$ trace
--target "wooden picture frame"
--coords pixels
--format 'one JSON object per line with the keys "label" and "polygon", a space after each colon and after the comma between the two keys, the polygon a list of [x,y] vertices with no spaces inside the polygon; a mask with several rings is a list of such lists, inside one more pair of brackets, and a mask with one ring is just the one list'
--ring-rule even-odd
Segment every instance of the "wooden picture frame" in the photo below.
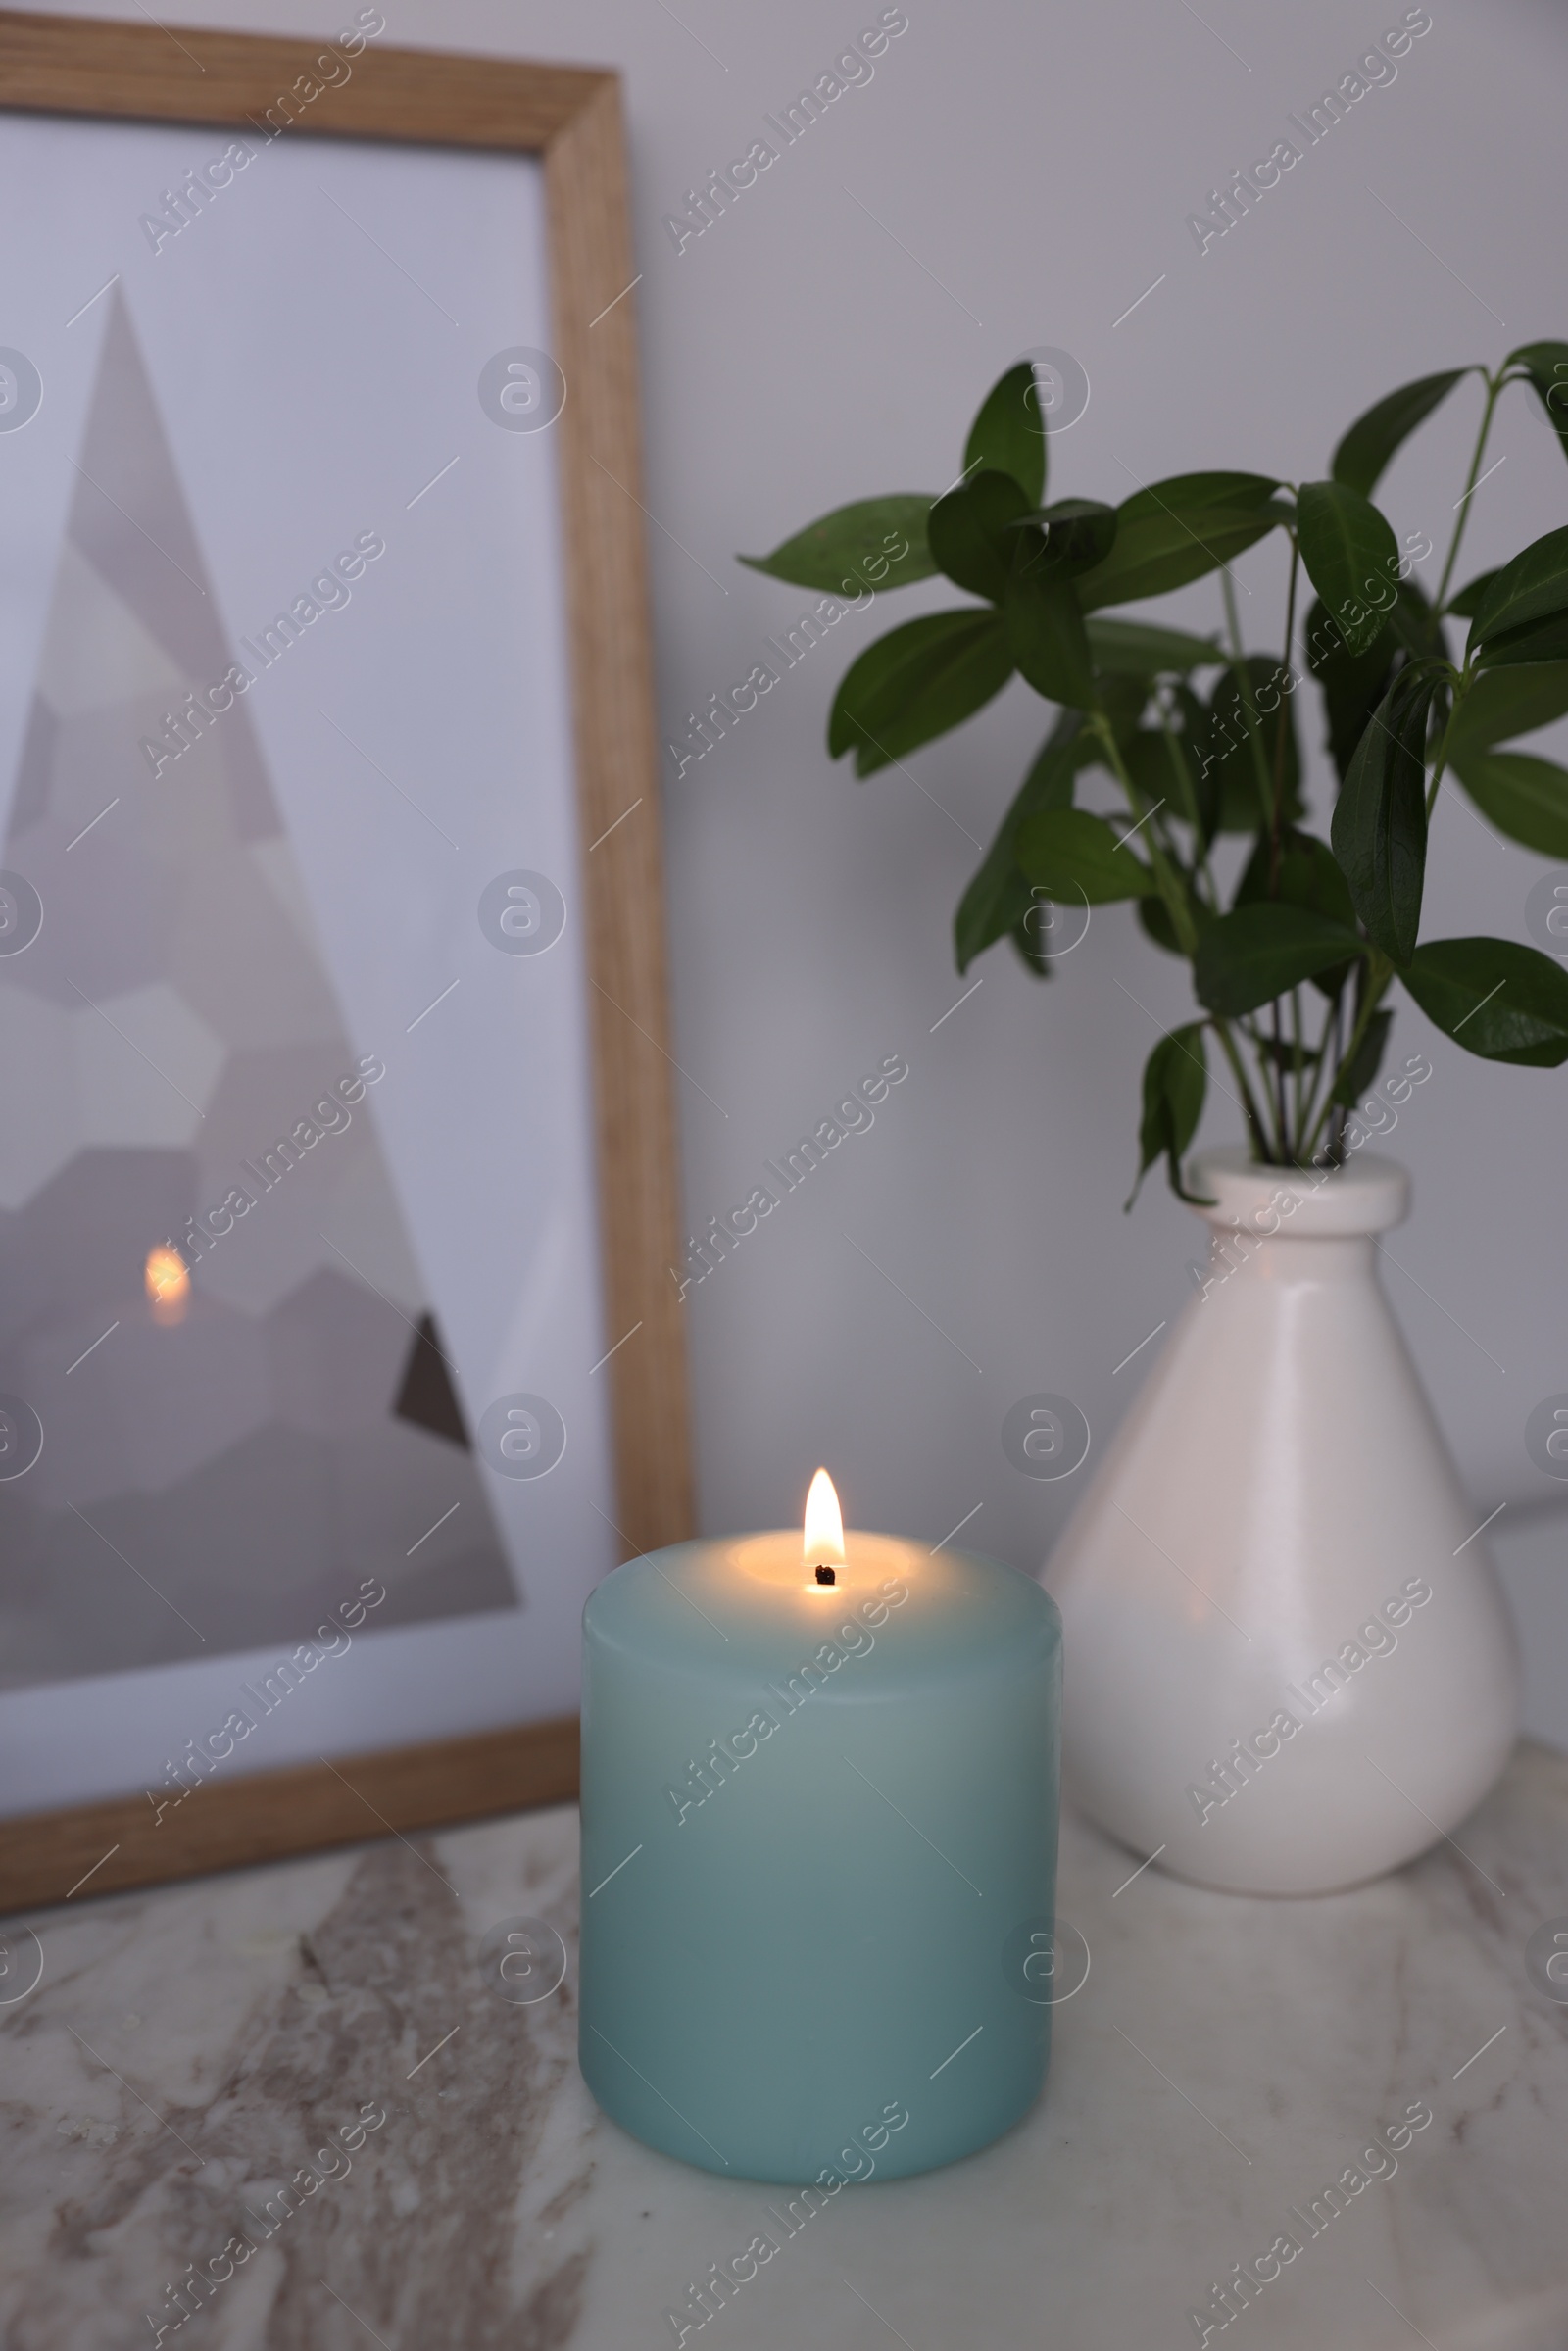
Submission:
{"label": "wooden picture frame", "polygon": [[[618,79],[610,72],[384,47],[374,39],[355,54],[352,76],[289,135],[487,149],[543,159],[555,352],[571,391],[558,423],[578,803],[584,876],[606,1321],[639,1339],[607,1361],[620,1548],[627,1557],[687,1535],[692,1513],[682,1325],[669,1266],[678,1260],[678,1187],[667,1050],[656,731],[646,596],[631,256]],[[212,1781],[180,1817],[156,1828],[140,1795],[0,1821],[0,1909],[13,1910],[572,1796],[576,1787],[576,1722],[569,1719]],[[321,42],[0,11],[0,111],[243,128],[310,72]],[[640,797],[638,821],[608,829]]]}

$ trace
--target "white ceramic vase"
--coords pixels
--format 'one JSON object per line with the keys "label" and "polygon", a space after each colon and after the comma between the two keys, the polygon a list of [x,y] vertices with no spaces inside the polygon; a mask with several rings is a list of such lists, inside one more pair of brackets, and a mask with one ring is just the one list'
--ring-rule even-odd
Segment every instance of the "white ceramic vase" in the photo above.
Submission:
{"label": "white ceramic vase", "polygon": [[1406,1214],[1409,1181],[1397,1164],[1361,1153],[1330,1176],[1256,1166],[1240,1151],[1203,1152],[1189,1167],[1189,1189],[1214,1198],[1206,1285],[1184,1309],[1055,1551],[1046,1575],[1064,1621],[1064,1771],[1079,1807],[1142,1858],[1207,1886],[1250,1893],[1305,1894],[1347,1887],[1400,1865],[1459,1824],[1499,1773],[1516,1736],[1519,1677],[1512,1628],[1476,1521],[1379,1282],[1375,1237]]}

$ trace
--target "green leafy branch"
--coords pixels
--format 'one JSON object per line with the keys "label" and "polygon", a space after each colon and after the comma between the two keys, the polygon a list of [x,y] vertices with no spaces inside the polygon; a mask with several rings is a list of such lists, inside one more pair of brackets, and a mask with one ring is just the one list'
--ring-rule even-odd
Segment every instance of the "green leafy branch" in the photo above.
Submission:
{"label": "green leafy branch", "polygon": [[[1534,948],[1487,937],[1421,939],[1429,827],[1439,789],[1450,773],[1494,829],[1545,857],[1568,857],[1568,769],[1511,745],[1568,711],[1568,527],[1540,537],[1504,565],[1449,593],[1497,402],[1511,383],[1530,386],[1568,455],[1568,343],[1539,342],[1513,351],[1497,369],[1452,368],[1396,389],[1358,418],[1336,447],[1328,478],[1299,484],[1241,471],[1193,472],[1142,487],[1115,506],[1077,496],[1047,501],[1048,440],[1031,367],[1020,363],[993,386],[970,428],[958,484],[939,498],[904,493],[839,508],[751,565],[798,585],[844,592],[871,566],[886,589],[941,575],[973,601],[895,626],[851,663],[832,704],[827,746],[863,779],[965,722],[1018,675],[1058,712],[958,906],[954,930],[958,970],[1005,939],[1039,979],[1052,976],[1041,903],[1132,904],[1148,938],[1189,963],[1200,1016],[1159,1039],[1144,1069],[1138,1184],[1159,1158],[1184,1199],[1183,1161],[1205,1106],[1210,1036],[1227,1062],[1256,1159],[1289,1167],[1342,1159],[1347,1116],[1377,1077],[1392,1024],[1396,981],[1446,1035],[1482,1058],[1544,1067],[1568,1059],[1568,973]],[[1436,598],[1428,602],[1372,493],[1402,442],[1473,372],[1484,383],[1484,411]],[[1287,547],[1286,626],[1281,656],[1245,650],[1229,566],[1270,533]],[[1305,829],[1295,702],[1298,636],[1341,785],[1326,842]],[[1114,613],[1219,572],[1227,619],[1223,641]],[[1077,804],[1080,777],[1108,775],[1123,803],[1121,825]],[[1215,849],[1225,836],[1250,837],[1252,847],[1227,896],[1215,875]],[[1298,629],[1301,574],[1316,597]],[[1470,623],[1456,661],[1447,631]]]}

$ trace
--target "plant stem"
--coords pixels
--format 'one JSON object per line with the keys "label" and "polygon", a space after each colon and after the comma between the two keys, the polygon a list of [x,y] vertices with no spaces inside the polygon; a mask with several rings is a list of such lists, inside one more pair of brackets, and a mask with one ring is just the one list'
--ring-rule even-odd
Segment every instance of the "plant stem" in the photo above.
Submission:
{"label": "plant stem", "polygon": [[1210,868],[1208,847],[1203,838],[1196,788],[1180,738],[1174,730],[1167,705],[1162,702],[1159,706],[1160,723],[1165,736],[1172,764],[1182,783],[1188,818],[1193,828],[1199,856],[1194,877],[1200,875],[1206,887],[1208,905],[1218,911],[1218,895]]}
{"label": "plant stem", "polygon": [[[1275,743],[1268,896],[1273,900],[1278,894],[1283,819],[1285,754],[1289,730],[1288,695],[1282,689]],[[1288,678],[1291,673],[1299,557],[1298,541],[1293,532],[1285,638],[1282,666]]]}
{"label": "plant stem", "polygon": [[[1263,819],[1269,826],[1270,848],[1268,897],[1277,898],[1283,823],[1284,757],[1289,717],[1282,693],[1272,779],[1251,676],[1246,661],[1232,579],[1227,567],[1223,573],[1222,590],[1233,656],[1231,666],[1246,716]],[[1272,1006],[1272,1056],[1256,1039],[1263,1098],[1269,1104],[1275,1128],[1275,1149],[1279,1164],[1291,1163],[1286,1073],[1280,1010],[1277,1000]],[[1296,592],[1299,557],[1298,544],[1292,533],[1292,563],[1289,585],[1284,666],[1288,672],[1294,640]]]}
{"label": "plant stem", "polygon": [[[1469,512],[1470,501],[1478,479],[1495,405],[1506,378],[1487,373],[1487,400],[1462,497],[1458,504],[1458,517],[1434,603],[1434,615],[1441,620]],[[1356,1019],[1345,1053],[1338,1057],[1334,1086],[1357,1053],[1380,1001],[1391,983],[1395,968],[1390,959],[1372,948],[1364,970]],[[1452,673],[1454,685],[1448,717],[1438,747],[1426,800],[1426,815],[1429,823],[1446,769],[1455,721],[1472,683],[1468,671]],[[1334,1107],[1333,1086],[1311,1132],[1303,1156],[1308,1161]],[[1340,1138],[1336,1137],[1332,1155],[1338,1155]]]}
{"label": "plant stem", "polygon": [[1300,992],[1298,986],[1291,991],[1291,1011],[1293,1042],[1293,1109],[1292,1153],[1293,1159],[1300,1139],[1304,1070]]}
{"label": "plant stem", "polygon": [[1229,569],[1224,567],[1222,579],[1222,591],[1232,651],[1231,670],[1236,680],[1246,719],[1259,793],[1260,808],[1266,818],[1270,810],[1271,787],[1259,714],[1257,710],[1250,673],[1247,667],[1233,585]]}
{"label": "plant stem", "polygon": [[1219,1039],[1241,1091],[1242,1105],[1249,1124],[1255,1156],[1262,1163],[1270,1163],[1269,1138],[1255,1103],[1243,1062],[1227,1022],[1218,1016],[1210,1015],[1210,1023]]}
{"label": "plant stem", "polygon": [[1435,599],[1434,611],[1437,617],[1442,616],[1450,580],[1469,514],[1470,498],[1476,484],[1494,408],[1505,380],[1501,375],[1494,379],[1488,370],[1486,376],[1488,391],[1483,416],[1463,495],[1458,507],[1458,519]]}
{"label": "plant stem", "polygon": [[1469,690],[1470,681],[1467,675],[1461,673],[1456,679],[1448,719],[1439,745],[1432,777],[1427,796],[1426,814],[1430,822],[1439,789],[1447,763],[1449,742],[1459,710]]}
{"label": "plant stem", "polygon": [[1284,1059],[1280,1001],[1277,997],[1270,1004],[1272,1050],[1271,1056],[1276,1136],[1282,1162],[1289,1163],[1288,1116],[1286,1102],[1286,1075]]}
{"label": "plant stem", "polygon": [[1304,1147],[1307,1129],[1317,1109],[1325,1076],[1331,1071],[1337,1073],[1341,1058],[1339,1048],[1343,995],[1343,989],[1328,1005],[1317,1049],[1317,1060],[1311,1076],[1305,1102],[1299,1112],[1296,1140],[1298,1164],[1306,1164],[1308,1157]]}
{"label": "plant stem", "polygon": [[1267,1155],[1270,1163],[1286,1163],[1287,1155],[1284,1136],[1279,1124],[1273,1071],[1278,1065],[1278,1058],[1269,1054],[1269,1042],[1258,1025],[1262,1007],[1251,1016],[1239,1016],[1237,1024],[1243,1037],[1251,1048],[1257,1063],[1260,1100],[1274,1125]]}
{"label": "plant stem", "polygon": [[[1395,964],[1376,948],[1369,948],[1357,1016],[1346,1052],[1340,1058],[1334,1077],[1336,1086],[1344,1071],[1355,1057],[1380,1001],[1395,976]],[[1308,1164],[1333,1105],[1331,1086],[1330,1095],[1308,1140],[1303,1158]]]}
{"label": "plant stem", "polygon": [[[1288,700],[1282,690],[1274,750],[1271,801],[1268,896],[1271,901],[1278,899],[1283,829],[1285,754],[1289,725]],[[1286,1075],[1281,1049],[1281,1016],[1278,999],[1272,1009],[1277,1100],[1277,1120],[1283,1156],[1288,1162],[1293,1155],[1286,1101]],[[1282,668],[1289,676],[1293,650],[1299,549],[1296,533],[1291,534],[1292,550]],[[1298,1116],[1300,1090],[1300,1045],[1298,997],[1293,991],[1296,1053],[1294,1070],[1295,1106]]]}
{"label": "plant stem", "polygon": [[[1197,948],[1198,934],[1185,887],[1175,872],[1165,849],[1151,824],[1146,832],[1152,868],[1182,952],[1191,959]],[[1089,725],[1101,743],[1107,763],[1123,791],[1131,817],[1138,823],[1149,813],[1123,760],[1110,722],[1102,709],[1089,711]]]}
{"label": "plant stem", "polygon": [[[1169,857],[1150,826],[1150,861],[1181,950],[1191,962],[1198,943],[1198,934],[1185,887],[1173,869]],[[1269,1159],[1268,1137],[1254,1102],[1243,1064],[1225,1019],[1210,1014],[1210,1023],[1219,1039],[1241,1090],[1243,1104],[1258,1158],[1265,1161]],[[1144,814],[1140,795],[1127,770],[1107,716],[1102,709],[1089,711],[1087,721],[1102,745],[1107,763],[1123,791],[1130,812],[1135,820]]]}

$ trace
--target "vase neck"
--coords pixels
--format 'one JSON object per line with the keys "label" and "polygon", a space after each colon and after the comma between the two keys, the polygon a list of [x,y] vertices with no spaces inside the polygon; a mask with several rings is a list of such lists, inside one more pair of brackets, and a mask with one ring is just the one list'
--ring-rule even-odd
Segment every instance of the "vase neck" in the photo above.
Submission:
{"label": "vase neck", "polygon": [[1371,1238],[1401,1221],[1408,1209],[1409,1184],[1405,1171],[1395,1162],[1364,1151],[1338,1169],[1277,1167],[1259,1164],[1242,1150],[1208,1151],[1196,1155],[1188,1169],[1188,1187],[1216,1235],[1244,1234],[1250,1242],[1295,1244],[1362,1240],[1369,1258]]}
{"label": "vase neck", "polygon": [[1281,1290],[1308,1283],[1317,1289],[1327,1285],[1365,1285],[1375,1274],[1376,1245],[1373,1235],[1356,1235],[1296,1238],[1286,1232],[1263,1238],[1241,1227],[1212,1229],[1206,1266],[1194,1261],[1190,1270],[1200,1297],[1207,1298],[1227,1284],[1237,1293],[1259,1282]]}

